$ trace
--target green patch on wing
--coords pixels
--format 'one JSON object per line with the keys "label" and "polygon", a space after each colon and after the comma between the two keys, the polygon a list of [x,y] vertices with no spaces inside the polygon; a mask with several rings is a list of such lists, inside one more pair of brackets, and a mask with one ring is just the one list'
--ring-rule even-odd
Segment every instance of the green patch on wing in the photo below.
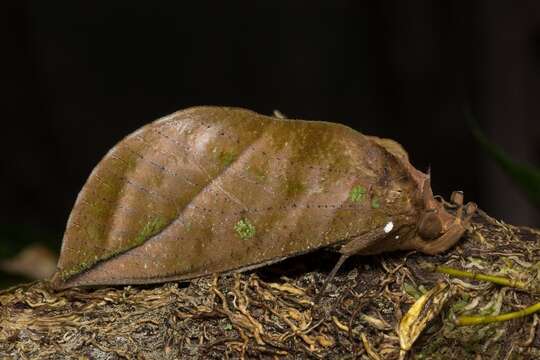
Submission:
{"label": "green patch on wing", "polygon": [[380,208],[380,200],[376,197],[374,197],[371,202],[371,206],[373,209],[377,209]]}
{"label": "green patch on wing", "polygon": [[256,166],[250,165],[248,168],[248,169],[258,181],[262,182],[264,181],[266,177],[266,173],[260,168]]}
{"label": "green patch on wing", "polygon": [[242,218],[235,224],[234,229],[239,236],[240,236],[240,238],[244,240],[252,238],[255,234],[256,230],[254,225],[250,223],[248,219]]}
{"label": "green patch on wing", "polygon": [[349,197],[352,202],[360,202],[363,198],[366,192],[366,189],[363,187],[359,185],[354,187],[353,187],[350,192]]}
{"label": "green patch on wing", "polygon": [[145,242],[146,240],[160,232],[167,224],[166,218],[158,216],[152,219],[146,223],[142,229],[138,234],[134,240],[134,245],[137,246]]}
{"label": "green patch on wing", "polygon": [[219,161],[221,165],[226,167],[230,165],[235,160],[236,156],[231,152],[224,150],[223,150],[219,152],[218,157],[218,161]]}
{"label": "green patch on wing", "polygon": [[294,180],[290,180],[287,184],[286,192],[288,197],[290,197],[298,194],[304,191],[305,186],[302,182]]}
{"label": "green patch on wing", "polygon": [[60,277],[65,281],[73,276],[78,274],[86,270],[92,266],[94,264],[87,262],[83,261],[68,269],[64,270],[60,273]]}
{"label": "green patch on wing", "polygon": [[[105,261],[142,244],[147,240],[161,231],[168,225],[169,221],[164,217],[160,216],[156,216],[147,222],[129,245],[127,248],[118,249],[109,253],[104,256],[98,257],[97,255],[87,261],[82,261],[75,265],[61,272],[60,276],[64,281],[90,268],[100,261]],[[95,232],[94,227],[90,226],[87,230],[89,234]]]}

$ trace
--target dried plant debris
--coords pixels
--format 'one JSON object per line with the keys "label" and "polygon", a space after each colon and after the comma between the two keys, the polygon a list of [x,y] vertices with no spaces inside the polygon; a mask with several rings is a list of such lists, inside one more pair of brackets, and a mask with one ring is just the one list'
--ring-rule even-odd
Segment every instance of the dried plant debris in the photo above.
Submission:
{"label": "dried plant debris", "polygon": [[[313,300],[336,256],[323,252],[292,259],[260,271],[194,280],[188,284],[168,283],[164,285],[103,288],[95,290],[75,288],[54,292],[48,282],[36,282],[0,292],[0,358],[25,359],[374,359],[526,359],[540,358],[540,338],[537,315],[533,314],[508,321],[470,326],[457,326],[456,319],[464,315],[496,315],[521,310],[540,301],[538,277],[540,273],[540,235],[537,230],[511,226],[481,213],[476,216],[471,230],[458,246],[442,255],[428,256],[416,253],[396,253],[373,257],[354,257],[338,274],[319,303],[314,305]],[[526,288],[517,289],[475,279],[453,277],[433,271],[438,265],[512,279],[515,283],[526,284]]]}

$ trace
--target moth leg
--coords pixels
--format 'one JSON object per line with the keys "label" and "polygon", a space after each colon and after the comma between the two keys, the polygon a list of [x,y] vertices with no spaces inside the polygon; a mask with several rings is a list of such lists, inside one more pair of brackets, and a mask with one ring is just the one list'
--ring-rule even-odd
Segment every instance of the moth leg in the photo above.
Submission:
{"label": "moth leg", "polygon": [[[477,204],[470,202],[464,207],[462,204],[462,194],[461,196],[461,204],[456,212],[456,217],[453,224],[449,227],[445,233],[436,239],[429,241],[422,241],[420,248],[421,251],[429,255],[434,255],[445,251],[457,243],[469,227],[470,221],[477,208]],[[459,192],[454,198],[455,191],[452,195],[452,201],[457,200],[459,205],[460,197]],[[463,212],[466,215],[462,218]]]}
{"label": "moth leg", "polygon": [[464,233],[465,233],[466,229],[461,223],[453,223],[448,229],[445,233],[438,238],[430,241],[423,241],[420,250],[424,253],[430,255],[434,255],[445,251],[457,243]]}
{"label": "moth leg", "polygon": [[317,304],[324,293],[325,292],[328,285],[333,279],[335,276],[337,272],[350,255],[341,254],[341,255],[338,261],[332,270],[327,276],[323,284],[321,289],[317,294],[315,297],[314,302]]}
{"label": "moth leg", "polygon": [[315,298],[315,303],[319,303],[318,302],[324,293],[328,285],[333,279],[340,268],[343,264],[351,255],[358,254],[364,249],[375,243],[380,239],[388,235],[388,233],[384,231],[384,226],[373,231],[361,235],[352,239],[341,247],[339,251],[341,255],[338,261],[332,270],[326,278],[320,291]]}

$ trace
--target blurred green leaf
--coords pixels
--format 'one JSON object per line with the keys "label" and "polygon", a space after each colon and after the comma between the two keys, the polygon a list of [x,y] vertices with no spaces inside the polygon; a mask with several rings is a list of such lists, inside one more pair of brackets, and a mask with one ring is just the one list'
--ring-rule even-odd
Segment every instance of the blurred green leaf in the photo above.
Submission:
{"label": "blurred green leaf", "polygon": [[500,147],[490,141],[483,132],[471,112],[466,109],[465,113],[473,135],[478,142],[482,147],[497,163],[505,173],[511,177],[511,178],[527,196],[530,201],[537,207],[540,208],[540,170],[533,166],[526,164],[519,163],[514,160]]}

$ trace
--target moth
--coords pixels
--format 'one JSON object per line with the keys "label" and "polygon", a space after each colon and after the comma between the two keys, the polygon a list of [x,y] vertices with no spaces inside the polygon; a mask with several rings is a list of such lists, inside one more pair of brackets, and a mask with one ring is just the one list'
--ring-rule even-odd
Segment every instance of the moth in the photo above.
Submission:
{"label": "moth", "polygon": [[346,126],[337,123],[288,119],[261,115],[245,109],[222,107],[195,107],[180,111],[150,123],[126,137],[110,150],[92,172],[78,196],[67,223],[57,268],[51,283],[59,289],[77,286],[124,284],[142,284],[187,280],[212,274],[250,270],[322,248],[336,249],[342,255],[328,278],[332,278],[343,262],[351,255],[368,255],[397,250],[417,250],[427,254],[437,254],[453,246],[465,232],[476,209],[474,202],[463,205],[463,193],[454,192],[451,199],[458,206],[455,214],[449,212],[432,195],[430,176],[412,167],[404,149],[393,140],[364,135]]}

